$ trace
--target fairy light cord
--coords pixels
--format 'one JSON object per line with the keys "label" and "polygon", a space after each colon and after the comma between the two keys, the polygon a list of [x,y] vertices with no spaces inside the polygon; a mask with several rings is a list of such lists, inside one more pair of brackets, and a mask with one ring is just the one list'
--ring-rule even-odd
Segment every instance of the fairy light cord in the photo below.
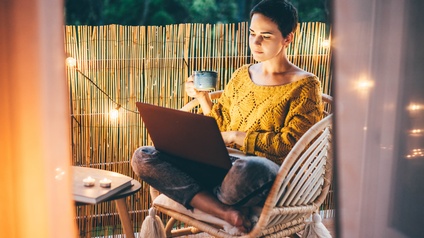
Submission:
{"label": "fairy light cord", "polygon": [[122,106],[121,104],[117,102],[112,98],[103,90],[89,77],[76,67],[76,61],[73,57],[72,59],[69,58],[65,61],[67,61],[69,67],[73,68],[78,72],[86,79],[91,83],[102,93],[111,101],[115,104],[116,104],[116,108],[115,109],[117,110],[121,108],[129,112],[140,114],[136,111],[134,111]]}
{"label": "fairy light cord", "polygon": [[80,70],[77,68],[75,68],[81,75],[89,81],[101,92],[110,100],[118,106],[114,109],[119,109],[121,108],[127,111],[135,113],[139,113],[135,111],[133,111],[124,107],[120,104],[115,101],[105,92],[92,80]]}

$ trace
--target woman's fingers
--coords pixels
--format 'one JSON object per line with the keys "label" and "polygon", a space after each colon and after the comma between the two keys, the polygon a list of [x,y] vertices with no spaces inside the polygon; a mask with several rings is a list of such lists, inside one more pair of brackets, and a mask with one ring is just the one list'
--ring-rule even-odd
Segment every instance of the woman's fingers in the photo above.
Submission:
{"label": "woman's fingers", "polygon": [[193,75],[191,75],[187,78],[186,82],[193,82]]}
{"label": "woman's fingers", "polygon": [[197,95],[197,91],[194,87],[194,85],[193,81],[187,81],[185,84],[185,90],[188,96],[192,97],[196,97]]}

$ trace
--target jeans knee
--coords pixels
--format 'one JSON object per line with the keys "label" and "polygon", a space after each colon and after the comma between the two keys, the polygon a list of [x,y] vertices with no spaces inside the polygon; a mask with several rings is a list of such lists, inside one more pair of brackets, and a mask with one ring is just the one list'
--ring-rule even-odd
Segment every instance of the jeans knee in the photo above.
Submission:
{"label": "jeans knee", "polygon": [[134,172],[139,176],[143,174],[144,170],[148,169],[148,164],[158,156],[159,152],[152,146],[144,146],[137,148],[133,154],[131,161],[131,165]]}
{"label": "jeans knee", "polygon": [[[215,190],[216,195],[220,201],[228,205],[257,203],[263,197],[261,193],[267,193],[267,189],[275,179],[279,169],[279,166],[273,162],[265,158],[257,157],[248,157],[250,158],[236,160],[232,167],[224,179],[220,187]],[[257,201],[256,196],[262,196]],[[253,198],[256,202],[250,202]]]}
{"label": "jeans knee", "polygon": [[237,170],[236,174],[245,174],[245,176],[250,176],[253,174],[260,174],[262,178],[263,177],[267,177],[270,179],[274,179],[276,176],[278,172],[279,168],[279,166],[273,162],[267,159],[260,157],[251,157],[253,158],[245,159],[240,159],[235,162],[232,169]]}

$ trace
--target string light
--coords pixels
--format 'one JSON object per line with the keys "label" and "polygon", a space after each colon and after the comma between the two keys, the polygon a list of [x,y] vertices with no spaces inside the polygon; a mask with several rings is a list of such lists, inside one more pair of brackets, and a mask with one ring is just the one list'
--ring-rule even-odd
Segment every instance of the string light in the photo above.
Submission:
{"label": "string light", "polygon": [[321,43],[321,47],[326,48],[330,48],[331,45],[330,40],[323,40]]}
{"label": "string light", "polygon": [[361,74],[355,82],[353,87],[352,87],[359,95],[364,96],[368,95],[371,90],[374,86],[375,81],[371,79],[368,75],[364,74]]}
{"label": "string light", "polygon": [[409,134],[412,136],[420,136],[424,133],[424,129],[411,129],[413,130],[409,130]]}
{"label": "string light", "polygon": [[405,156],[407,159],[411,159],[422,158],[424,157],[424,149],[420,148],[418,148],[410,150],[410,153]]}
{"label": "string light", "polygon": [[113,109],[109,112],[109,116],[111,120],[116,120],[118,118],[119,114],[119,110],[120,106],[118,105],[117,107]]}
{"label": "string light", "polygon": [[109,100],[110,100],[117,105],[116,106],[115,109],[111,110],[109,113],[110,118],[114,120],[115,119],[119,116],[119,109],[121,108],[129,112],[135,113],[138,114],[138,112],[128,109],[124,107],[111,98],[108,94],[104,91],[92,80],[80,70],[79,70],[77,66],[77,62],[75,58],[71,57],[67,57],[66,60],[66,64],[69,68],[73,68],[74,69],[78,72],[85,78],[90,82],[101,92],[105,95],[106,95]]}
{"label": "string light", "polygon": [[361,78],[357,83],[357,88],[360,90],[368,90],[374,86],[374,82],[372,80],[364,79],[366,78]]}
{"label": "string light", "polygon": [[416,103],[412,103],[407,107],[407,111],[408,110],[412,112],[415,111],[419,111],[424,109],[424,105]]}
{"label": "string light", "polygon": [[68,57],[66,60],[66,65],[71,68],[72,68],[76,67],[76,59],[72,57]]}

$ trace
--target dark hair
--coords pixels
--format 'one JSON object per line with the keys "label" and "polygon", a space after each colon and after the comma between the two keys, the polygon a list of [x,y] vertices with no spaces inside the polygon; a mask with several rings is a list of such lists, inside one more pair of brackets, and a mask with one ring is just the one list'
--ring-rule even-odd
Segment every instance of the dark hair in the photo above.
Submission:
{"label": "dark hair", "polygon": [[258,4],[254,6],[250,12],[250,18],[252,18],[253,14],[259,13],[269,18],[278,25],[278,27],[284,38],[285,37],[296,30],[298,23],[298,15],[297,10],[291,3],[284,0],[261,0]]}

